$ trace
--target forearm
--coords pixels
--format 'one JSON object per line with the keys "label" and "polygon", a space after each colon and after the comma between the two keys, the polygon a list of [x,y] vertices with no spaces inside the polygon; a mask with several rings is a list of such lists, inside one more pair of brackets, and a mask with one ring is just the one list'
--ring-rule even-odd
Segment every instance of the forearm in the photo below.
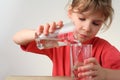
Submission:
{"label": "forearm", "polygon": [[120,70],[115,70],[109,69],[105,69],[106,73],[106,80],[120,80]]}
{"label": "forearm", "polygon": [[35,36],[35,30],[31,30],[25,29],[27,30],[23,30],[18,32],[13,36],[13,40],[16,44],[21,45],[26,45],[33,40],[34,40]]}

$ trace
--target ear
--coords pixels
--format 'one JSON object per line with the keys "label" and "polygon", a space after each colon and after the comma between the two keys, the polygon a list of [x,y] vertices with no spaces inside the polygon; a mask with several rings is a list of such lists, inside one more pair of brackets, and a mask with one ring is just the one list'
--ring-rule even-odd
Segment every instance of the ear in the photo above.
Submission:
{"label": "ear", "polygon": [[68,16],[71,20],[72,12],[72,8],[73,7],[69,6],[67,16],[68,14]]}

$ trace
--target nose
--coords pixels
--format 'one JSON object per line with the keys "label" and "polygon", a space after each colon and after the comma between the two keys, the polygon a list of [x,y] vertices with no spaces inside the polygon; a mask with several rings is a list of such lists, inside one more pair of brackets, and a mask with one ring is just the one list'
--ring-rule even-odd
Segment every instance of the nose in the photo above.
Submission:
{"label": "nose", "polygon": [[87,32],[89,32],[91,29],[91,22],[89,21],[85,21],[83,25],[82,24],[82,29]]}

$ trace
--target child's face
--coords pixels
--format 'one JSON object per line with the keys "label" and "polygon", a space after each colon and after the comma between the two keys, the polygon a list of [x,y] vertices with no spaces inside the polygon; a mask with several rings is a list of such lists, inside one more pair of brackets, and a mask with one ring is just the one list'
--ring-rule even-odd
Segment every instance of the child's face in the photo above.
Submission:
{"label": "child's face", "polygon": [[75,25],[76,29],[75,34],[76,35],[78,40],[79,40],[83,43],[89,40],[95,36],[97,34],[101,27],[104,22],[104,18],[105,19],[99,12],[94,13],[90,13],[90,11],[88,11],[80,13],[70,12],[72,11],[69,12],[68,10],[68,15]]}

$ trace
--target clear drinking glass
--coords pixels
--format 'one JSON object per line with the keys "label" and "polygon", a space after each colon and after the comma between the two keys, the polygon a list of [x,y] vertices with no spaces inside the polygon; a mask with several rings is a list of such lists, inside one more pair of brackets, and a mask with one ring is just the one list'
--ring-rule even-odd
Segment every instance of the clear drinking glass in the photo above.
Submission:
{"label": "clear drinking glass", "polygon": [[71,57],[72,55],[71,60],[72,61],[71,64],[72,64],[71,67],[71,75],[73,80],[91,80],[91,77],[86,77],[82,79],[79,79],[78,76],[78,71],[77,70],[79,66],[83,66],[83,61],[86,59],[91,57],[92,51],[92,45],[90,44],[85,44],[81,45],[77,44],[73,44],[71,47],[72,51],[72,53]]}

